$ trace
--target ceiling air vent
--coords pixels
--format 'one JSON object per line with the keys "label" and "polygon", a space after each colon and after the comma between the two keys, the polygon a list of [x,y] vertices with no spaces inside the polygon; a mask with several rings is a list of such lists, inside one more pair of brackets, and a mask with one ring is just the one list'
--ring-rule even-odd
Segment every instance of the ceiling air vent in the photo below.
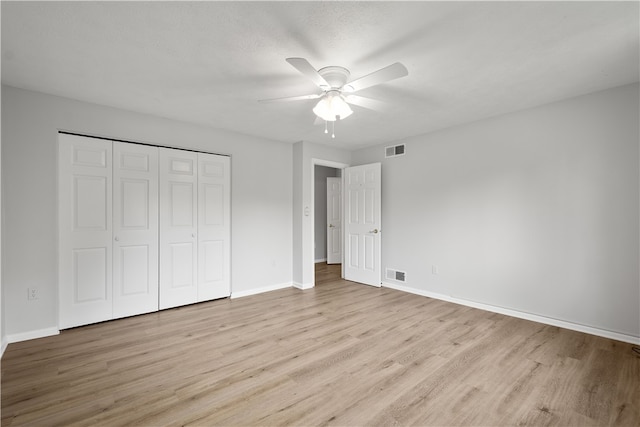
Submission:
{"label": "ceiling air vent", "polygon": [[399,145],[386,147],[385,150],[385,156],[386,158],[399,156],[405,154],[405,144],[401,144]]}
{"label": "ceiling air vent", "polygon": [[386,271],[386,278],[389,279],[401,282],[405,282],[406,280],[406,272],[396,270],[387,268]]}

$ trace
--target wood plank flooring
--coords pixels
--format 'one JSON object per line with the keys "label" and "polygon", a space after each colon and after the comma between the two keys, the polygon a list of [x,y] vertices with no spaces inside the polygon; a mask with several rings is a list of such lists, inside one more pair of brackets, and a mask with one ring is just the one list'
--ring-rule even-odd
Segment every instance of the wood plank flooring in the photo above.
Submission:
{"label": "wood plank flooring", "polygon": [[9,345],[2,360],[2,425],[76,425],[99,426],[126,425],[263,425],[410,425],[573,426],[640,426],[640,358],[628,344],[383,288],[381,289],[339,280],[339,266],[319,266],[318,285],[310,290],[286,289],[233,300],[226,299],[63,331],[61,335]]}

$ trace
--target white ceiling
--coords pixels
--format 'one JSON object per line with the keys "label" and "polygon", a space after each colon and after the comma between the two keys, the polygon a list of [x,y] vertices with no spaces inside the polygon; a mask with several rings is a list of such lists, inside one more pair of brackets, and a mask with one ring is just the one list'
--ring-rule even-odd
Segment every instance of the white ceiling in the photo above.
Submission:
{"label": "white ceiling", "polygon": [[[639,2],[172,2],[2,2],[2,83],[13,86],[288,142],[304,140],[352,149],[402,138],[632,82],[639,81]],[[410,76],[357,92],[386,102],[389,108],[383,113],[353,107],[355,114],[336,125],[336,140],[324,135],[324,126],[314,126],[313,100],[261,105],[256,100],[315,93],[316,86],[285,61],[287,57],[305,57],[316,68],[338,64],[351,70],[352,80],[398,61],[407,66]]]}

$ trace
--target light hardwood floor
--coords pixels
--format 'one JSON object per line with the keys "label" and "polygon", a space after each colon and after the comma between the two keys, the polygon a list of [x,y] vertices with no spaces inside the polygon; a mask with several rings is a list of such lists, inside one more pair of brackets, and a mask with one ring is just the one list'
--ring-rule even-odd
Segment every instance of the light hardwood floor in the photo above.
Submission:
{"label": "light hardwood floor", "polygon": [[215,301],[63,331],[61,335],[9,345],[2,360],[2,425],[98,425],[383,425],[552,425],[563,426],[640,425],[640,359],[628,344],[387,289],[380,289],[335,279],[335,267],[320,266],[318,286],[308,291],[288,289],[237,299]]}

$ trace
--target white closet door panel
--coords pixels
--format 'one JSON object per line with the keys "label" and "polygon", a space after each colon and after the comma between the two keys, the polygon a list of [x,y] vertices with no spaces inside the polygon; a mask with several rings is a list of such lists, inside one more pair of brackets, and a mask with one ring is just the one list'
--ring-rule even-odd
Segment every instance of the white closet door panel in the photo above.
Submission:
{"label": "white closet door panel", "polygon": [[59,134],[59,325],[61,329],[107,320],[112,318],[112,191],[112,145],[111,141],[65,134]]}
{"label": "white closet door panel", "polygon": [[[150,311],[157,310],[157,283],[152,284],[149,263],[149,258],[153,256],[154,248],[150,245],[126,245],[120,244],[118,247],[118,253],[114,257],[114,265],[118,259],[120,273],[117,278],[120,282],[117,288],[117,293],[119,298],[146,296],[151,293],[156,295],[155,302],[152,298]],[[146,312],[140,307],[134,307],[134,313],[139,312]],[[148,297],[143,299],[142,303],[147,302]],[[114,316],[116,309],[115,300],[114,302]],[[116,278],[113,279],[115,284]]]}
{"label": "white closet door panel", "polygon": [[230,296],[230,169],[230,157],[203,153],[198,153],[198,294],[198,301],[203,301]]}
{"label": "white closet door panel", "polygon": [[168,184],[169,210],[168,224],[172,227],[187,227],[192,228],[196,226],[194,221],[195,213],[195,200],[194,195],[195,183],[189,182],[174,182],[170,181]]}
{"label": "white closet door panel", "polygon": [[197,194],[198,162],[196,153],[172,149],[160,148],[160,283],[159,308],[163,309],[198,302],[197,275]]}
{"label": "white closet door panel", "polygon": [[113,317],[117,318],[150,312],[158,310],[158,149],[154,147],[120,142],[113,142],[114,163],[113,168],[114,173],[113,204],[114,211],[113,224]]}

